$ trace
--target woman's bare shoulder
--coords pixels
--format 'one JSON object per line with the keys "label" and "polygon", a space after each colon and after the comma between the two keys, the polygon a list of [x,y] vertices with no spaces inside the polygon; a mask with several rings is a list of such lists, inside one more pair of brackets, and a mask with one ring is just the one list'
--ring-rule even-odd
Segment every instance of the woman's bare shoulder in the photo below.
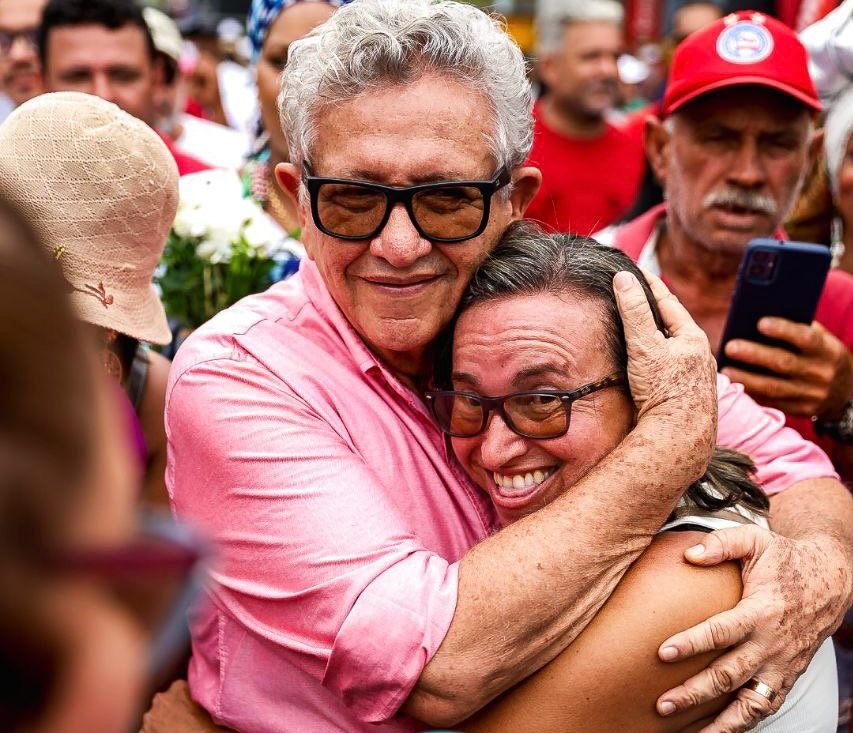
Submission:
{"label": "woman's bare shoulder", "polygon": [[462,729],[472,733],[516,729],[539,733],[582,731],[589,733],[628,729],[636,733],[678,731],[724,707],[726,700],[671,719],[660,718],[655,709],[657,697],[704,668],[718,653],[674,664],[663,664],[656,654],[664,639],[735,605],[742,595],[739,568],[733,562],[714,568],[697,568],[683,560],[684,550],[702,541],[701,532],[674,532],[659,535],[641,557],[630,568],[606,604],[571,646],[535,675],[500,698]]}

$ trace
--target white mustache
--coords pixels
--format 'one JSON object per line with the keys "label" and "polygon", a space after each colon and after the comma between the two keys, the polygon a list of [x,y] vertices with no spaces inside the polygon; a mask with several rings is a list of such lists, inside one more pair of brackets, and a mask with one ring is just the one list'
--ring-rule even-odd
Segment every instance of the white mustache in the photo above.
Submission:
{"label": "white mustache", "polygon": [[778,212],[778,206],[772,197],[754,192],[730,186],[708,194],[702,202],[705,209],[709,209],[715,206],[733,206],[744,209],[759,212],[771,216],[776,216]]}

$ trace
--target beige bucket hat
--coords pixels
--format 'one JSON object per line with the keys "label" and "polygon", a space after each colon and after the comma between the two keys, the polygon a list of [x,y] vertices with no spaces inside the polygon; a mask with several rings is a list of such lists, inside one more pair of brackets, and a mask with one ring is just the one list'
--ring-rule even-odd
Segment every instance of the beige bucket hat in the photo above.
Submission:
{"label": "beige bucket hat", "polygon": [[14,111],[0,127],[0,189],[37,228],[70,285],[73,305],[82,320],[153,344],[165,344],[172,340],[165,313],[152,280],[174,219],[178,198],[178,171],[172,155],[157,134],[144,123],[96,96],[64,91],[35,97]]}

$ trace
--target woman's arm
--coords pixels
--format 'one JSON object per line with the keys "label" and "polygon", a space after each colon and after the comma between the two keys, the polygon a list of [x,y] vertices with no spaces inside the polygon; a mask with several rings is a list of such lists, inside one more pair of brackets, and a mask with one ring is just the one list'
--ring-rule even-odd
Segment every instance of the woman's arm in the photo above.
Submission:
{"label": "woman's arm", "polygon": [[144,482],[144,497],[147,502],[169,508],[169,499],[165,484],[165,474],[167,455],[164,415],[165,397],[170,365],[170,361],[157,352],[150,351],[148,373],[139,410],[139,418],[145,440],[148,457]]}
{"label": "woman's arm", "polygon": [[532,733],[609,733],[622,730],[640,733],[699,730],[701,723],[726,706],[728,697],[665,719],[654,710],[658,695],[704,668],[721,651],[675,664],[663,664],[657,657],[658,646],[669,635],[719,612],[734,607],[742,595],[739,568],[735,563],[701,569],[688,565],[683,559],[684,550],[702,540],[702,532],[676,532],[659,535],[645,553],[634,563],[593,621],[565,651],[535,675],[514,688],[458,728],[466,733],[485,733],[517,730]]}

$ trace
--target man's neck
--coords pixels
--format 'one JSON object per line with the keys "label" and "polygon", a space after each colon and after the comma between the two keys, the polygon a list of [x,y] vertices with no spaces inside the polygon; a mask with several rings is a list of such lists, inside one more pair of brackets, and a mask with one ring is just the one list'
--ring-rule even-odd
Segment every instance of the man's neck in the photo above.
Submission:
{"label": "man's neck", "polygon": [[707,335],[711,344],[712,350],[716,353],[728,313],[741,259],[735,254],[714,252],[692,241],[687,235],[668,219],[659,236],[656,252],[661,271],[674,295],[680,300]]}
{"label": "man's neck", "polygon": [[580,114],[569,105],[561,104],[552,96],[547,96],[541,100],[541,110],[544,123],[553,131],[566,137],[580,139],[592,139],[601,136],[606,128],[606,123],[603,117],[596,117]]}
{"label": "man's neck", "polygon": [[433,371],[433,348],[421,348],[403,352],[375,349],[368,344],[371,351],[384,362],[399,380],[406,386],[418,393],[424,391],[427,387]]}

